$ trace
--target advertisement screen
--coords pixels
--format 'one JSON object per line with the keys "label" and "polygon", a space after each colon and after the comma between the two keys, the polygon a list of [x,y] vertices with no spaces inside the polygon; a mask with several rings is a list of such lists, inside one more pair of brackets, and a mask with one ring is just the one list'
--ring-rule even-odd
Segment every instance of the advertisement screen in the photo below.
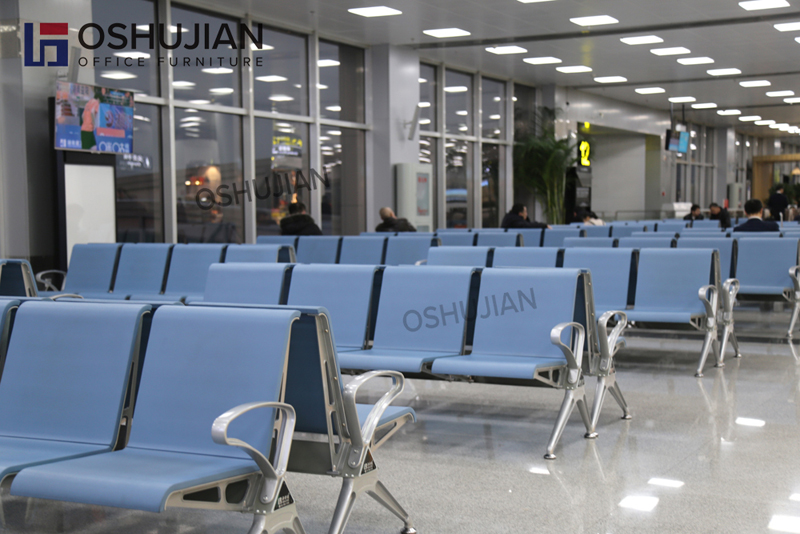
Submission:
{"label": "advertisement screen", "polygon": [[56,89],[55,122],[56,126],[55,137],[55,148],[65,150],[77,150],[107,153],[131,153],[133,142],[133,92],[58,81]]}

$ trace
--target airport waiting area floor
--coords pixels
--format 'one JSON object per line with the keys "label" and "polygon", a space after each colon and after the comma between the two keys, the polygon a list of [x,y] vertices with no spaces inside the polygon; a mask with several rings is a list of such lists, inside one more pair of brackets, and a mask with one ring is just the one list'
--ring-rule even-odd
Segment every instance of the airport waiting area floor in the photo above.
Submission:
{"label": "airport waiting area floor", "polygon": [[[574,412],[556,451],[557,461],[545,461],[542,456],[563,395],[548,389],[410,380],[399,404],[409,404],[417,411],[419,423],[406,426],[374,456],[384,483],[410,513],[419,533],[589,533],[593,534],[662,533],[717,533],[800,532],[800,355],[800,338],[792,348],[780,335],[789,318],[787,310],[767,311],[751,306],[737,311],[737,327],[742,334],[742,359],[727,358],[723,370],[708,366],[703,379],[693,377],[701,340],[628,335],[629,345],[618,357],[618,379],[635,418],[621,421],[619,407],[609,398],[600,419],[598,440],[586,440],[578,413]],[[252,517],[234,513],[174,509],[156,514],[3,496],[7,532],[222,533],[247,533]],[[339,490],[339,480],[291,473],[287,479],[298,503],[299,513],[308,534],[327,532]],[[358,499],[346,531],[353,534],[399,533],[402,523],[368,497]],[[589,399],[593,396],[594,378],[586,379]],[[377,401],[380,384],[366,394]]]}

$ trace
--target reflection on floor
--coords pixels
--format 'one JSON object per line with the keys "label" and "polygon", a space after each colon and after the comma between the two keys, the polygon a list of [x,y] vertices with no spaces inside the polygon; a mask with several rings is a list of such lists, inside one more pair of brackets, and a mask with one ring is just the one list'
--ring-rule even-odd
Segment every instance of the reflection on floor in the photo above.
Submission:
{"label": "reflection on floor", "polygon": [[[374,456],[387,486],[410,512],[419,532],[433,534],[460,533],[711,533],[800,532],[800,408],[800,351],[780,337],[789,320],[788,310],[759,312],[757,306],[737,316],[737,327],[757,337],[742,344],[743,359],[728,358],[724,369],[709,366],[703,379],[693,377],[701,339],[665,339],[632,336],[618,363],[618,378],[635,417],[623,422],[616,404],[609,401],[600,419],[598,440],[585,440],[579,416],[574,413],[557,450],[558,459],[549,463],[542,458],[562,395],[551,390],[410,380],[401,401],[416,408],[420,422],[406,427]],[[173,509],[161,515],[4,497],[7,529],[17,532],[50,532],[180,533],[195,532],[246,533],[252,519],[238,514]],[[326,533],[339,490],[336,480],[302,475],[288,476],[307,532]],[[357,502],[346,532],[368,534],[397,533],[402,524],[368,497]],[[374,386],[367,396],[376,399],[380,388]],[[587,391],[593,391],[594,381],[588,380]]]}

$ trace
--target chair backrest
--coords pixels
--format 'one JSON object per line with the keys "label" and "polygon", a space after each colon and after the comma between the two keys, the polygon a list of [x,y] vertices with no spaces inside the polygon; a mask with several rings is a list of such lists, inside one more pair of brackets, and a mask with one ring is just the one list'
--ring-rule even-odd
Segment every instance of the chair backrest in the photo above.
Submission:
{"label": "chair backrest", "polygon": [[328,312],[336,346],[359,349],[363,347],[369,330],[375,278],[378,268],[374,266],[350,265],[296,265],[292,271],[287,303],[291,306],[307,306],[324,307]]}
{"label": "chair backrest", "polygon": [[736,270],[736,276],[742,286],[755,286],[779,288],[793,288],[793,283],[788,273],[790,268],[800,264],[800,239],[787,237],[780,239],[737,239],[738,245],[738,256]]}
{"label": "chair backrest", "polygon": [[288,235],[289,236],[277,235],[263,235],[257,237],[257,244],[284,245],[289,245],[293,247],[296,252],[297,246],[298,236],[294,236]]}
{"label": "chair backrest", "polygon": [[474,269],[469,267],[425,267],[400,266],[386,268],[383,275],[373,348],[398,349],[461,353],[464,346],[471,282]]}
{"label": "chair backrest", "polygon": [[158,294],[163,290],[166,279],[167,268],[173,244],[143,244],[125,244],[122,248],[113,293],[120,296],[142,293],[149,294]]}
{"label": "chair backrest", "polygon": [[586,237],[593,238],[608,238],[610,235],[610,226],[603,226],[585,225],[581,227],[584,231]]}
{"label": "chair backrest", "polygon": [[584,237],[585,233],[583,229],[568,227],[555,227],[551,229],[545,229],[542,245],[544,247],[562,247],[565,238],[570,237]]}
{"label": "chair backrest", "polygon": [[661,232],[671,232],[673,233],[678,232],[685,228],[689,226],[689,221],[668,221],[664,222],[661,222],[656,225],[655,231],[660,233]]}
{"label": "chair backrest", "polygon": [[383,236],[344,236],[342,239],[339,261],[340,264],[351,264],[374,265],[382,264],[384,259],[387,237]]}
{"label": "chair backrest", "polygon": [[340,236],[300,236],[298,240],[297,259],[297,263],[322,263],[333,264],[337,263],[342,239]]}
{"label": "chair backrest", "polygon": [[440,242],[437,237],[419,236],[413,236],[399,235],[401,236],[389,237],[386,249],[386,254],[383,263],[387,265],[413,265],[418,261],[426,259],[428,255],[428,248],[438,246]]}
{"label": "chair backrest", "polygon": [[732,239],[720,236],[716,237],[695,237],[692,235],[687,235],[677,240],[677,248],[696,248],[715,249],[719,251],[720,263],[720,271],[722,279],[736,278],[736,268],[738,252],[738,244],[737,240]]}
{"label": "chair backrest", "polygon": [[629,237],[635,232],[646,232],[652,230],[652,225],[635,223],[626,224],[622,223],[615,223],[610,225],[611,227],[611,237],[621,238],[624,237]]}
{"label": "chair backrest", "polygon": [[276,244],[272,245],[262,244],[232,244],[227,246],[224,263],[265,263],[288,262],[294,262],[294,251],[292,245],[282,245]]}
{"label": "chair backrest", "polygon": [[473,246],[476,238],[477,234],[470,232],[443,232],[437,233],[437,237],[441,240],[441,246]]}
{"label": "chair backrest", "polygon": [[550,342],[550,332],[557,324],[579,320],[585,316],[584,291],[578,287],[582,283],[580,270],[576,269],[491,269],[482,271],[472,350],[472,354],[490,354],[520,356],[543,356],[562,360],[564,357],[559,348]]}
{"label": "chair backrest", "polygon": [[739,239],[753,239],[776,238],[781,238],[785,236],[782,232],[771,231],[763,232],[734,232],[732,233],[732,237]]}
{"label": "chair backrest", "polygon": [[692,222],[691,227],[694,228],[719,228],[720,222],[719,220],[702,219],[704,220],[696,220]]}
{"label": "chair backrest", "polygon": [[525,247],[538,247],[542,246],[542,241],[544,229],[540,228],[524,228],[520,229],[514,229],[510,231],[521,234],[523,238],[523,242]]}
{"label": "chair backrest", "polygon": [[607,237],[592,237],[576,238],[572,238],[565,238],[563,246],[566,248],[580,247],[585,248],[611,248],[616,247],[619,239]]}
{"label": "chair backrest", "polygon": [[513,230],[507,233],[490,231],[488,232],[482,230],[477,232],[476,246],[509,247],[517,247],[524,246],[524,239],[520,233]]}
{"label": "chair backrest", "polygon": [[399,233],[397,232],[381,232],[367,231],[363,231],[365,232],[360,232],[360,234],[358,235],[365,236],[391,236],[396,235]]}
{"label": "chair backrest", "polygon": [[[718,234],[726,231],[727,229],[716,226],[709,226],[699,226],[684,228],[681,229],[677,232],[681,235],[700,233],[707,233]],[[701,221],[695,221],[698,222],[703,222]]]}
{"label": "chair backrest", "polygon": [[211,265],[208,269],[203,302],[222,303],[255,304],[285,304],[285,296],[287,289],[288,278],[292,268],[292,264],[282,263],[227,263]]}
{"label": "chair backrest", "polygon": [[457,233],[464,232],[471,232],[471,228],[439,228],[435,231],[437,235],[442,233],[453,232]]}
{"label": "chair backrest", "polygon": [[719,285],[718,255],[714,249],[663,249],[647,248],[640,251],[635,298],[635,309],[666,310],[678,309],[700,314],[704,314],[705,310],[698,296],[699,289],[706,285]]}
{"label": "chair backrest", "polygon": [[619,241],[618,246],[622,248],[634,248],[638,249],[649,248],[675,248],[677,240],[673,237],[669,236],[670,237],[630,237],[620,238]]}
{"label": "chair backrest", "polygon": [[492,267],[557,267],[559,258],[560,249],[555,247],[542,247],[540,248],[495,248]]}
{"label": "chair backrest", "polygon": [[74,245],[64,286],[64,292],[69,293],[94,292],[98,293],[107,292],[111,290],[122,244],[91,243]]}
{"label": "chair backrest", "polygon": [[[299,315],[297,311],[210,307],[163,306],[154,313],[142,374],[134,424],[128,447],[242,458],[248,456],[238,448],[215,444],[210,438],[211,423],[221,414],[239,405],[257,401],[281,401],[292,323]],[[231,424],[230,433],[262,452],[269,452],[273,429],[274,413],[257,410],[241,417]],[[228,333],[219,336],[197,335],[204,332]]]}
{"label": "chair backrest", "polygon": [[666,232],[668,231],[660,232],[650,232],[638,231],[633,233],[626,237],[636,238],[651,238],[662,239],[671,237],[673,238],[677,238],[681,235],[676,232]]}
{"label": "chair backrest", "polygon": [[431,247],[428,252],[427,266],[459,266],[486,267],[490,265],[493,247],[467,246],[459,247],[453,246],[448,247]]}
{"label": "chair backrest", "polygon": [[6,436],[96,444],[111,447],[116,441],[132,365],[139,354],[143,320],[150,306],[127,303],[83,303],[27,301],[17,310],[0,388],[0,401],[4,409],[0,412],[0,435]]}
{"label": "chair backrest", "polygon": [[178,244],[173,247],[167,280],[165,294],[178,294],[182,295],[203,294],[209,267],[213,264],[222,262],[226,244]]}
{"label": "chair backrest", "polygon": [[612,310],[625,310],[629,302],[633,301],[635,282],[631,274],[635,272],[636,262],[638,257],[633,249],[627,248],[621,248],[598,250],[587,250],[583,247],[564,250],[563,268],[573,268],[588,269],[591,273],[596,314],[598,318],[602,313]]}
{"label": "chair backrest", "polygon": [[36,297],[38,293],[32,269],[28,260],[12,259],[0,259],[0,295],[7,296],[32,297]]}

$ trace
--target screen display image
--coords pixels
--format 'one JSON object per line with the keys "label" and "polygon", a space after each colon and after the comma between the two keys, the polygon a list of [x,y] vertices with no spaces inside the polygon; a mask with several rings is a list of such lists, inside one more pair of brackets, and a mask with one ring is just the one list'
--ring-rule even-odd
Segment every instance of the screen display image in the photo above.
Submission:
{"label": "screen display image", "polygon": [[111,153],[131,153],[133,142],[133,92],[124,91],[82,84],[77,84],[58,81],[56,89],[55,148],[59,149]]}
{"label": "screen display image", "polygon": [[687,153],[689,146],[690,136],[689,132],[680,132],[679,136],[676,150],[681,153]]}

